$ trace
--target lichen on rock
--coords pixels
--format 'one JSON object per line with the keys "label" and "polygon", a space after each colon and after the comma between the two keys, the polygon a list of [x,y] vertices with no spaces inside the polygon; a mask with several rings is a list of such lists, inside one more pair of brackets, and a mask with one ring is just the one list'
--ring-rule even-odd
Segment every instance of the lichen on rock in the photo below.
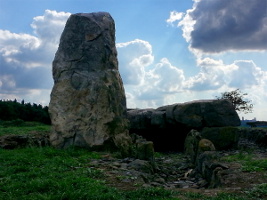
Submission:
{"label": "lichen on rock", "polygon": [[97,13],[83,13],[73,14],[69,17],[64,30],[61,36],[59,47],[53,62],[53,73],[54,85],[51,94],[51,99],[49,107],[49,111],[52,123],[52,132],[50,136],[51,145],[61,148],[65,148],[71,146],[76,146],[88,148],[105,148],[105,144],[112,145],[127,154],[130,150],[131,143],[131,139],[128,132],[128,121],[126,118],[126,101],[125,94],[121,78],[118,69],[117,53],[115,45],[115,23],[109,13],[103,12]]}

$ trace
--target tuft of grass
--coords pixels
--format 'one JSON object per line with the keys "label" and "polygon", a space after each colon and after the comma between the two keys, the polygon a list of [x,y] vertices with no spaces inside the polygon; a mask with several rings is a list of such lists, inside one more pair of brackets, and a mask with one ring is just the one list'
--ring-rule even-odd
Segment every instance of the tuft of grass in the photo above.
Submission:
{"label": "tuft of grass", "polygon": [[143,188],[133,191],[127,191],[129,192],[125,193],[124,198],[127,199],[137,200],[141,199],[148,200],[156,200],[163,199],[167,200],[172,200],[176,199],[172,196],[176,193],[170,190],[166,190],[162,188],[156,187],[157,188],[150,187],[148,188]]}
{"label": "tuft of grass", "polygon": [[39,133],[49,132],[52,126],[43,124],[36,122],[24,122],[20,124],[17,126],[12,126],[6,125],[7,122],[4,123],[0,124],[0,136],[5,135],[15,134],[18,135],[23,135],[28,134],[32,132],[41,132]]}
{"label": "tuft of grass", "polygon": [[250,190],[245,192],[248,196],[249,197],[253,199],[267,199],[267,183],[264,183],[257,185],[253,188]]}
{"label": "tuft of grass", "polygon": [[235,155],[227,156],[222,159],[228,162],[239,162],[242,166],[242,171],[250,172],[259,171],[263,171],[267,170],[267,159],[256,159],[256,156],[251,152],[245,152],[241,151],[241,152]]}
{"label": "tuft of grass", "polygon": [[243,196],[240,196],[236,194],[224,193],[219,193],[217,196],[213,197],[206,198],[206,200],[249,200],[249,199]]}
{"label": "tuft of grass", "polygon": [[31,148],[25,148],[10,150],[0,149],[0,199],[11,200],[17,199],[26,200],[56,200],[60,199],[77,200],[81,199],[82,200],[124,200],[128,199],[139,200],[143,199],[148,200],[174,199],[172,196],[173,192],[159,188],[151,188],[141,189],[134,191],[120,191],[114,188],[109,187],[105,185],[104,174],[101,170],[90,167],[89,163],[91,159],[99,159],[101,155],[95,152],[90,152],[84,149],[71,148],[63,150],[47,147],[41,148],[33,147]]}
{"label": "tuft of grass", "polygon": [[252,198],[248,198],[241,194],[237,194],[222,192],[217,193],[216,196],[207,196],[204,194],[192,192],[179,192],[179,197],[175,199],[178,200],[256,200]]}
{"label": "tuft of grass", "polygon": [[199,199],[206,199],[207,197],[202,194],[199,193],[187,192],[183,195],[189,199],[193,199],[191,200],[196,199],[198,200]]}
{"label": "tuft of grass", "polygon": [[92,199],[98,199],[94,197],[92,198],[89,196],[100,194],[111,199],[113,194],[111,193],[116,193],[115,189],[105,187],[102,180],[94,180],[97,178],[103,177],[103,173],[99,170],[87,167],[87,163],[91,159],[99,158],[99,154],[80,149],[72,149],[62,150],[54,149],[51,147],[46,147],[44,148],[31,148],[8,150],[0,149],[0,199],[83,199],[89,197]]}

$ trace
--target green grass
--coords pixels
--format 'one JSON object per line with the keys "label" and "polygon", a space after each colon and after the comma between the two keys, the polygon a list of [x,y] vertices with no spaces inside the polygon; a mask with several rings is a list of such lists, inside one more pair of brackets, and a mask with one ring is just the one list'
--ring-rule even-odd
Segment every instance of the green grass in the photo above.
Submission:
{"label": "green grass", "polygon": [[21,197],[20,199],[53,199],[72,198],[85,195],[83,189],[87,192],[86,187],[95,187],[102,183],[92,179],[102,176],[100,171],[91,169],[85,166],[90,158],[95,158],[99,156],[94,153],[90,153],[84,150],[73,149],[65,150],[67,151],[54,149],[50,147],[45,148],[30,148],[11,150],[0,150],[0,199],[14,199]]}
{"label": "green grass", "polygon": [[251,196],[252,197],[247,197],[243,195],[230,193],[220,192],[215,195],[217,196],[207,196],[203,194],[191,192],[180,192],[179,197],[175,199],[182,200],[263,200],[261,199],[255,199],[255,198]]}
{"label": "green grass", "polygon": [[254,199],[255,195],[259,197],[267,193],[267,188],[266,184],[255,187],[251,191],[247,191],[246,198],[236,194],[219,193],[216,197],[208,197],[202,194],[188,192],[186,193],[167,190],[160,188],[141,188],[134,191],[122,191],[105,185],[104,172],[95,168],[91,168],[89,164],[90,160],[101,158],[100,153],[94,152],[90,152],[84,149],[71,148],[63,150],[55,149],[51,147],[40,148],[34,147],[32,148],[25,148],[10,150],[0,149],[0,199],[10,200],[14,200],[18,199],[23,200],[56,200],[61,199],[72,200],[85,199],[100,200],[164,200],[194,199],[205,200],[239,200]]}
{"label": "green grass", "polygon": [[4,123],[0,123],[0,136],[5,135],[13,134],[22,135],[29,134],[29,133],[34,131],[37,132],[46,132],[50,131],[51,127],[50,125],[47,125],[35,122],[24,122],[18,125],[19,126],[15,126],[7,125],[10,123],[6,122]]}
{"label": "green grass", "polygon": [[[239,194],[219,193],[214,197],[209,197],[203,194],[191,192],[179,192],[172,190],[166,190],[162,188],[142,188],[132,191],[123,191],[110,187],[105,184],[105,173],[99,169],[90,167],[89,162],[93,159],[99,159],[102,153],[93,152],[83,149],[71,148],[63,150],[57,149],[50,147],[30,147],[10,150],[0,149],[0,199],[9,200],[85,200],[180,200],[252,200],[265,199],[267,192],[267,183],[258,185],[248,191],[244,191],[245,195]],[[223,158],[228,162],[237,161],[241,163],[244,171],[260,171],[267,170],[267,159],[254,159],[253,152],[242,152],[236,155]],[[38,132],[46,132],[50,130],[50,126],[32,122],[23,122],[17,126],[13,126],[6,124],[0,124],[0,135],[13,134],[27,134],[33,131]],[[169,156],[161,153],[156,153],[156,157]]]}
{"label": "green grass", "polygon": [[222,159],[228,162],[234,162],[232,161],[239,162],[242,166],[242,171],[250,172],[257,171],[263,171],[267,170],[267,159],[265,158],[256,158],[256,156],[252,153],[254,152],[245,152],[241,151],[241,152],[235,155],[227,156]]}
{"label": "green grass", "polygon": [[17,199],[37,199],[57,199],[86,199],[99,200],[104,199],[108,200],[129,199],[145,199],[149,200],[156,199],[171,199],[172,193],[173,192],[158,188],[141,189],[135,191],[123,192],[105,185],[104,176],[103,172],[88,166],[90,159],[96,159],[100,157],[98,153],[93,152],[89,152],[86,150],[73,148],[65,150],[61,150],[50,147],[43,148],[26,148],[11,150],[0,149],[0,199],[10,200]]}
{"label": "green grass", "polygon": [[266,200],[267,196],[267,183],[263,183],[263,184],[258,185],[251,189],[252,190],[246,191],[247,196],[253,199],[263,199],[265,198]]}

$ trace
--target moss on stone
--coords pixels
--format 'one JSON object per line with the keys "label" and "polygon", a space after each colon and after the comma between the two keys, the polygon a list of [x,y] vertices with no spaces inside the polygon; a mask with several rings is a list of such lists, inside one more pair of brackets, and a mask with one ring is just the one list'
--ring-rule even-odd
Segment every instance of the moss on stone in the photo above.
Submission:
{"label": "moss on stone", "polygon": [[237,148],[238,144],[239,136],[239,131],[237,127],[214,127],[210,128],[204,128],[201,133],[201,136],[204,138],[208,139],[214,144],[216,149],[219,150],[224,150],[233,148]]}

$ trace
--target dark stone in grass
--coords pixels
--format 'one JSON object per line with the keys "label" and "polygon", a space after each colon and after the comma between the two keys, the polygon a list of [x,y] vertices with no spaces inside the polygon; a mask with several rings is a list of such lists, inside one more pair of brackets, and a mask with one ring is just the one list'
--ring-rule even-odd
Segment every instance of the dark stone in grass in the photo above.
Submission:
{"label": "dark stone in grass", "polygon": [[23,135],[5,135],[0,137],[0,147],[4,149],[14,149],[20,147],[25,147],[28,143],[29,138],[25,135],[21,136]]}
{"label": "dark stone in grass", "polygon": [[21,148],[29,146],[49,146],[50,144],[48,136],[48,133],[44,133],[32,132],[32,133],[25,135],[8,135],[0,136],[0,148],[6,149],[10,149]]}

